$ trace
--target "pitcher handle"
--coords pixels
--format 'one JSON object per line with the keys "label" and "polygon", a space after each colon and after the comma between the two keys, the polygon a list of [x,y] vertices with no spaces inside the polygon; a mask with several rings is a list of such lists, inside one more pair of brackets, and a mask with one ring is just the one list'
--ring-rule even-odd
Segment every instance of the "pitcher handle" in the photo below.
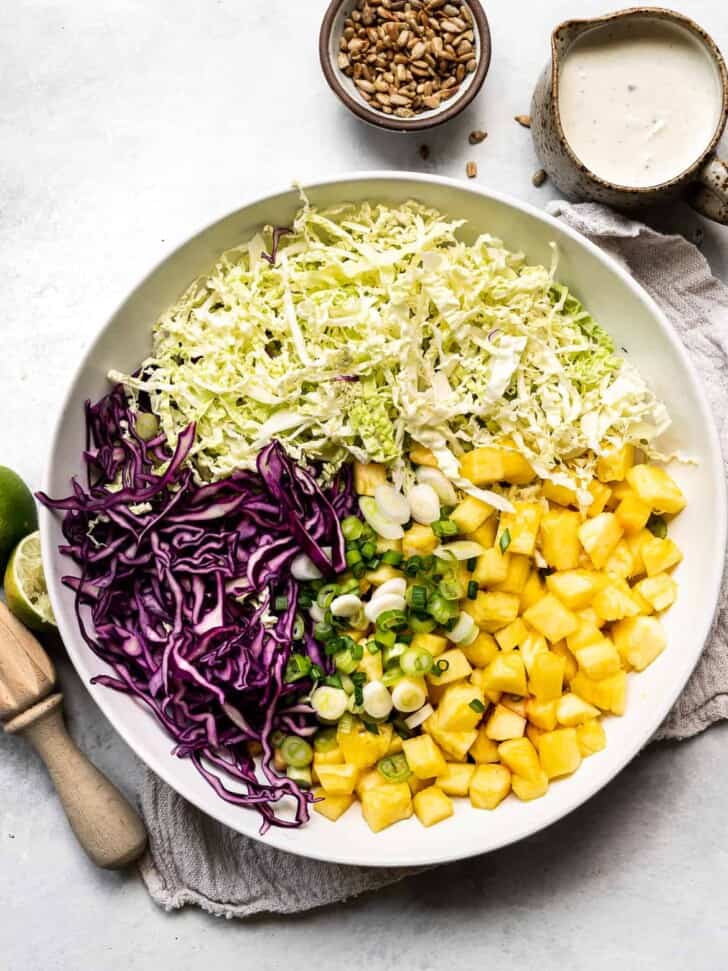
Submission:
{"label": "pitcher handle", "polygon": [[728,162],[711,155],[698,174],[698,181],[693,188],[689,200],[692,207],[704,216],[723,225],[728,225]]}

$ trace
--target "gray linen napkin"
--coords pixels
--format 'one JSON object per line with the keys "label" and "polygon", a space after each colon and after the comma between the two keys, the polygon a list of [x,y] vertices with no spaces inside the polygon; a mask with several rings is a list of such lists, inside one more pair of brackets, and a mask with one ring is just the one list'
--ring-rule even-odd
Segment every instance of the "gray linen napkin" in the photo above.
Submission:
{"label": "gray linen napkin", "polygon": [[[419,871],[415,869],[375,869],[322,863],[290,855],[231,831],[185,802],[179,795],[148,771],[142,793],[142,810],[150,835],[150,850],[141,864],[141,874],[153,899],[169,910],[193,903],[220,917],[245,917],[259,912],[288,913],[307,910],[389,884]],[[702,378],[716,418],[724,456],[728,456],[728,288],[712,277],[707,263],[699,251],[680,236],[665,236],[597,204],[573,204],[553,203],[549,210],[608,252],[632,273],[663,309],[683,341]],[[728,592],[724,581],[716,623],[704,653],[685,690],[654,739],[685,739],[728,716]]]}

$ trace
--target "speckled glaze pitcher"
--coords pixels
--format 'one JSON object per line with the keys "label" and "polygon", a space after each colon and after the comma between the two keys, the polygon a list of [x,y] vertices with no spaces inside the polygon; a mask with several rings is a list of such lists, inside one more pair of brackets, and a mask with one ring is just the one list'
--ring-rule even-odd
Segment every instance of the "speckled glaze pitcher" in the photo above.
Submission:
{"label": "speckled glaze pitcher", "polygon": [[[682,196],[702,215],[728,226],[728,164],[715,155],[715,149],[728,121],[728,74],[723,57],[711,37],[692,20],[673,11],[639,6],[592,19],[577,19],[565,21],[554,30],[551,44],[552,56],[535,89],[531,108],[533,140],[543,167],[560,190],[570,197],[601,202],[622,209],[633,209],[668,202]],[[575,154],[565,136],[559,115],[559,90],[560,66],[571,45],[584,33],[596,27],[630,18],[643,20],[653,18],[669,22],[689,31],[703,46],[716,67],[722,91],[722,101],[719,121],[710,143],[688,168],[672,179],[654,186],[632,187],[611,183],[594,174]]]}

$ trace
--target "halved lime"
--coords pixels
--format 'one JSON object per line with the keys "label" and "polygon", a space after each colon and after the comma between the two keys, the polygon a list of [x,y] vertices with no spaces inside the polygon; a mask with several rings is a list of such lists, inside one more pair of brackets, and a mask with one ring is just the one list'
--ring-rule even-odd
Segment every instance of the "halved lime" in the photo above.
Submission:
{"label": "halved lime", "polygon": [[0,465],[0,570],[4,566],[10,552],[22,538],[38,527],[35,503],[28,488],[20,477],[11,469]]}
{"label": "halved lime", "polygon": [[35,531],[21,540],[12,553],[5,572],[4,581],[4,589],[8,608],[26,627],[39,632],[48,632],[55,629],[56,625],[48,594],[42,566],[39,531]]}

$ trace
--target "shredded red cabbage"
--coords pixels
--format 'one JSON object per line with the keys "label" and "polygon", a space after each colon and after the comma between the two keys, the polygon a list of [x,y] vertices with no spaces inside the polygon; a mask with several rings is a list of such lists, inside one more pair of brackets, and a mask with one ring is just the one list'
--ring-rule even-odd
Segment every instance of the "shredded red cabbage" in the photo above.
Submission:
{"label": "shredded red cabbage", "polygon": [[[199,485],[185,463],[195,439],[193,424],[180,435],[173,455],[161,434],[146,443],[134,433],[134,415],[119,387],[95,405],[86,404],[88,486],[73,480],[73,495],[56,501],[41,493],[37,498],[51,509],[64,511],[63,532],[68,544],[59,548],[79,566],[80,575],[62,578],[76,593],[76,613],[84,640],[115,672],[92,680],[143,700],[175,740],[175,755],[190,758],[215,791],[230,803],[255,807],[263,817],[262,833],[271,825],[296,826],[308,820],[311,794],[273,771],[271,733],[276,730],[309,736],[316,728],[312,709],[298,699],[311,682],[285,683],[284,674],[291,652],[298,588],[288,569],[292,557],[304,551],[325,574],[345,569],[345,547],[338,521],[353,511],[355,502],[348,470],[324,490],[310,472],[296,465],[276,441],[260,451],[256,472],[241,470],[221,482]],[[311,620],[305,618],[303,645],[296,648],[326,671],[331,664],[313,637]],[[277,815],[274,804],[287,795],[297,801],[294,821]],[[249,742],[261,743],[263,782],[257,776]],[[276,597],[285,597],[286,607],[276,616],[271,612]],[[224,784],[224,775],[243,784],[244,792],[235,791]]]}

